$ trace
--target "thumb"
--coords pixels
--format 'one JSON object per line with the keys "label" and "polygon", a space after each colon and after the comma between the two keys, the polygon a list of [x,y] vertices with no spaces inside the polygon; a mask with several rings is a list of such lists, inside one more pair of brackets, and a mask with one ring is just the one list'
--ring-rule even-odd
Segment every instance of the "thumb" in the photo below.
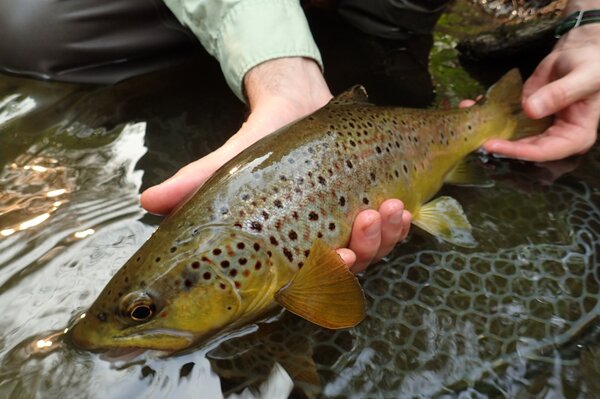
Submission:
{"label": "thumb", "polygon": [[563,77],[547,84],[541,87],[535,92],[525,99],[523,106],[525,113],[532,118],[537,119],[545,117],[553,114],[564,109],[570,105],[580,100],[589,96],[599,89],[594,85],[590,85],[589,78],[589,72],[584,68],[577,68]]}

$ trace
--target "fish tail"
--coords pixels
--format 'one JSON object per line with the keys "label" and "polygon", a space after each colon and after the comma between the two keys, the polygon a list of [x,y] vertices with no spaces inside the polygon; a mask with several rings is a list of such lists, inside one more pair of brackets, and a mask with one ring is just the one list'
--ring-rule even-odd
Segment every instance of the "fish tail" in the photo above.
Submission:
{"label": "fish tail", "polygon": [[519,70],[515,68],[506,73],[500,80],[488,89],[486,96],[485,105],[491,108],[497,116],[497,123],[501,128],[494,132],[493,137],[514,140],[521,138],[539,134],[546,130],[550,125],[552,121],[551,117],[534,120],[524,115],[522,108],[521,102],[523,83]]}

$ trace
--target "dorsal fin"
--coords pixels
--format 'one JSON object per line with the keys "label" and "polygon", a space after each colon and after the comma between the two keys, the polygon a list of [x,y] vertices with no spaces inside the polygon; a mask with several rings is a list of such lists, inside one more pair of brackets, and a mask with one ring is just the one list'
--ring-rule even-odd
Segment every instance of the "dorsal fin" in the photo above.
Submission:
{"label": "dorsal fin", "polygon": [[330,104],[344,105],[357,104],[371,104],[369,101],[367,92],[365,88],[361,85],[357,85],[343,92],[331,100]]}

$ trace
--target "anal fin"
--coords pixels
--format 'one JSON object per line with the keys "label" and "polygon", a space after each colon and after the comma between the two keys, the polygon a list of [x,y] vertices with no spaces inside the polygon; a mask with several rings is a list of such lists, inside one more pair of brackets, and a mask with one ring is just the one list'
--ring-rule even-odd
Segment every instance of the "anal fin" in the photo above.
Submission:
{"label": "anal fin", "polygon": [[471,232],[472,228],[460,204],[453,198],[446,196],[441,196],[423,205],[413,216],[413,224],[443,240],[456,245],[464,247],[473,247],[478,244],[473,237]]}
{"label": "anal fin", "polygon": [[275,300],[289,311],[305,319],[325,328],[336,329],[352,327],[361,322],[366,315],[364,294],[357,279],[342,260],[339,255],[322,240],[317,239],[313,244],[308,258],[304,265],[286,286],[280,289],[275,295]]}

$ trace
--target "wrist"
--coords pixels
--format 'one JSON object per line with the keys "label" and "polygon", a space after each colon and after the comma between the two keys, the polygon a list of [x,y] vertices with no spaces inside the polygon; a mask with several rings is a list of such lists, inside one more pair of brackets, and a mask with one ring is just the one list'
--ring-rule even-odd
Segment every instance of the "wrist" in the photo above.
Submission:
{"label": "wrist", "polygon": [[565,17],[576,11],[584,11],[594,9],[600,9],[600,0],[569,0],[564,9],[563,14]]}
{"label": "wrist", "polygon": [[300,57],[285,57],[267,61],[252,68],[244,77],[244,87],[250,109],[253,113],[262,109],[287,108],[287,112],[295,119],[312,112],[326,104],[332,97],[318,64],[312,59]]}

